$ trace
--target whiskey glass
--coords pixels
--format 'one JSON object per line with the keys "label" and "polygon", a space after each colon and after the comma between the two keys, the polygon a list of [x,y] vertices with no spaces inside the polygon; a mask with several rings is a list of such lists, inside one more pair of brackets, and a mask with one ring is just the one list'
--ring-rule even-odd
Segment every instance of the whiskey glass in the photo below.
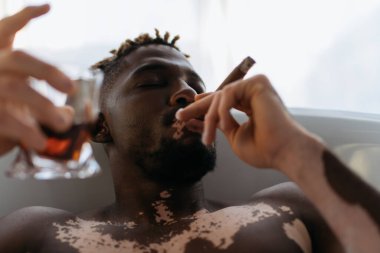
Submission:
{"label": "whiskey glass", "polygon": [[[101,170],[99,165],[93,155],[93,149],[89,143],[94,129],[99,110],[99,99],[100,89],[103,79],[103,73],[99,70],[89,70],[81,72],[79,78],[75,78],[76,90],[72,95],[66,95],[66,100],[65,105],[72,107],[74,111],[73,124],[66,132],[56,132],[45,126],[41,125],[42,130],[48,138],[46,148],[40,152],[33,150],[27,149],[21,145],[15,159],[6,173],[8,177],[20,179],[34,178],[40,180],[86,178],[97,175]],[[38,89],[45,86],[38,80],[34,80],[32,87]]]}

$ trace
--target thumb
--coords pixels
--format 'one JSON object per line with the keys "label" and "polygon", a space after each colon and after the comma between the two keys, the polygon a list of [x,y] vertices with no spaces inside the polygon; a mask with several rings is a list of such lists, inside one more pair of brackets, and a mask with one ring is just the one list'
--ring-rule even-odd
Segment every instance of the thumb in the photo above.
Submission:
{"label": "thumb", "polygon": [[37,6],[30,6],[26,7],[22,10],[13,15],[9,16],[5,18],[0,21],[0,49],[4,49],[9,48],[12,46],[15,34],[34,18],[38,17],[46,13],[50,10],[50,6],[47,4],[43,5]]}

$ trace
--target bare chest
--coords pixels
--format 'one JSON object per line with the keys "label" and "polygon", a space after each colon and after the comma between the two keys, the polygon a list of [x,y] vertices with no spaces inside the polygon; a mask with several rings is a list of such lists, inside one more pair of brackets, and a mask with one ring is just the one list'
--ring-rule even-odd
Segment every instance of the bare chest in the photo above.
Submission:
{"label": "bare chest", "polygon": [[203,212],[198,213],[193,216],[176,221],[161,227],[157,226],[149,229],[143,229],[137,224],[133,222],[119,224],[79,219],[71,220],[58,224],[52,224],[52,229],[49,233],[40,252],[71,252],[86,253],[103,252],[110,253],[133,252],[175,253],[186,252],[251,252],[255,248],[258,253],[264,242],[268,242],[268,247],[273,247],[275,240],[282,245],[281,252],[286,252],[287,246],[293,253],[300,249],[287,235],[284,226],[285,213],[267,206],[263,205],[254,207],[250,206],[233,207],[224,209],[213,213]]}

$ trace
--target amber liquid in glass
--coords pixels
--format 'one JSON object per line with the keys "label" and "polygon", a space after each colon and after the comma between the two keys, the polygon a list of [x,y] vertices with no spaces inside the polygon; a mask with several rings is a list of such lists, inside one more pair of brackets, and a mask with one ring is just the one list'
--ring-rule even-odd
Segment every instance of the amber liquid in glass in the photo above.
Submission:
{"label": "amber liquid in glass", "polygon": [[47,157],[58,160],[79,160],[81,150],[84,143],[90,139],[92,130],[92,124],[88,123],[83,123],[81,124],[74,124],[70,129],[65,132],[61,133],[56,132],[50,129],[45,126],[41,126],[41,128],[48,138],[46,148],[41,152],[37,153],[42,156]]}

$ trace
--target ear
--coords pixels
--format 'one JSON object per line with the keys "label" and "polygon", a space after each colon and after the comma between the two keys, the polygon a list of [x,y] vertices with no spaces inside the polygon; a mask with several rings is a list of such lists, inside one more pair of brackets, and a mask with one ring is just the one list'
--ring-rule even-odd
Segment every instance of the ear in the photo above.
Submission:
{"label": "ear", "polygon": [[113,141],[107,122],[105,120],[104,114],[100,113],[99,112],[98,118],[95,124],[92,134],[92,141],[99,143],[108,143]]}

